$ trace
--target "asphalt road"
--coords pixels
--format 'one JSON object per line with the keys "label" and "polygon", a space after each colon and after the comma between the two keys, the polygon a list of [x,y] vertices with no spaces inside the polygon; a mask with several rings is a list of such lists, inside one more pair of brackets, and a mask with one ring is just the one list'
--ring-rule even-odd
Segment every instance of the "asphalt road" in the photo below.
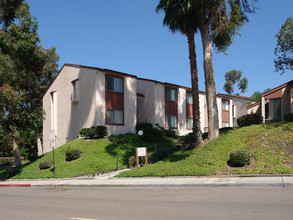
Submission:
{"label": "asphalt road", "polygon": [[5,220],[17,220],[15,219],[31,220],[35,219],[39,220],[80,219],[97,219],[101,220],[114,219],[179,219],[262,219],[268,220],[271,219],[293,219],[293,188],[284,189],[280,188],[10,188],[0,188],[0,189],[0,219]]}

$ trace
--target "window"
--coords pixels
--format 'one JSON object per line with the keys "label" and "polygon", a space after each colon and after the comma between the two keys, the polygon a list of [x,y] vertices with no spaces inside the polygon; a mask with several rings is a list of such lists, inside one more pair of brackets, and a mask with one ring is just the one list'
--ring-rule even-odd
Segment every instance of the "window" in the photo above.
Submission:
{"label": "window", "polygon": [[106,124],[113,125],[124,125],[124,99],[123,78],[116,77],[114,76],[107,75],[105,76],[106,84],[105,98],[106,110],[106,116],[105,118]]}
{"label": "window", "polygon": [[229,101],[227,100],[222,100],[222,110],[224,110],[228,111],[229,109]]}
{"label": "window", "polygon": [[235,112],[236,108],[235,110],[235,105],[232,105],[232,117],[236,117],[236,110]]}
{"label": "window", "polygon": [[110,76],[106,76],[107,84],[107,89],[108,91],[123,92],[123,86],[122,81],[124,81],[120,78]]}
{"label": "window", "polygon": [[123,111],[121,110],[112,109],[108,109],[107,112],[107,123],[112,124],[123,124]]}
{"label": "window", "polygon": [[223,122],[222,125],[223,128],[228,127],[230,127],[229,122]]}
{"label": "window", "polygon": [[193,118],[188,118],[187,121],[187,129],[192,129],[193,125]]}
{"label": "window", "polygon": [[74,80],[70,83],[72,83],[72,90],[73,88],[72,97],[72,101],[76,103],[77,103],[79,99],[78,96],[78,85],[79,79],[75,79],[77,80]]}
{"label": "window", "polygon": [[176,89],[166,88],[166,100],[169,101],[177,101],[177,91]]}
{"label": "window", "polygon": [[266,119],[273,120],[280,120],[281,118],[281,98],[275,98],[273,99],[269,99],[265,101],[265,115]]}
{"label": "window", "polygon": [[166,126],[169,128],[176,128],[177,126],[177,118],[176,116],[168,115],[166,117]]}
{"label": "window", "polygon": [[192,104],[193,103],[192,94],[193,93],[187,92],[187,104]]}
{"label": "window", "polygon": [[50,93],[51,101],[51,130],[55,130],[55,134],[57,135],[57,95],[56,91]]}

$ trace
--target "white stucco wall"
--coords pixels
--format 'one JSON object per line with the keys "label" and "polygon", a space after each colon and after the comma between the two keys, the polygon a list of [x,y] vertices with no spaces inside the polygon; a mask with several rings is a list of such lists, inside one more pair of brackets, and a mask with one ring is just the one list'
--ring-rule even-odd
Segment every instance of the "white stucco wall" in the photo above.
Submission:
{"label": "white stucco wall", "polygon": [[218,111],[219,128],[222,128],[222,98],[217,96],[216,99]]}
{"label": "white stucco wall", "polygon": [[155,83],[154,88],[154,124],[159,124],[160,126],[165,127],[165,89],[164,84],[159,83]]}
{"label": "white stucco wall", "polygon": [[138,107],[137,114],[137,121],[140,122],[148,122],[153,124],[154,125],[155,124],[154,105],[155,102],[154,97],[154,88],[155,84],[154,82],[145,80],[137,79],[137,92],[145,96],[143,97],[139,97],[138,95],[138,98],[140,101],[141,102],[139,106],[136,107]]}
{"label": "white stucco wall", "polygon": [[[50,92],[56,92],[57,100],[57,118],[56,147],[58,147],[66,143],[79,137],[79,131],[83,128],[88,128],[97,125],[105,125],[105,73],[97,69],[71,66],[67,66],[65,65],[43,98],[43,108],[46,114],[43,124],[43,153],[51,151],[50,142],[51,118],[51,101]],[[136,78],[124,76],[124,126],[114,125],[107,125],[109,133],[109,135],[130,132],[134,132],[136,121],[136,107],[137,103],[136,98]],[[78,91],[78,103],[73,103],[73,87],[71,82],[78,79],[76,88]]]}

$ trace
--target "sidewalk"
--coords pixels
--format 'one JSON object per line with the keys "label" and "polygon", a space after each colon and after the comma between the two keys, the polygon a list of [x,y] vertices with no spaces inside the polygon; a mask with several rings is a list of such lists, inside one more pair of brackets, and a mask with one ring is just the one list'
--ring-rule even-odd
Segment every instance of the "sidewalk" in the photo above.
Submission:
{"label": "sidewalk", "polygon": [[267,187],[288,188],[293,187],[293,176],[283,177],[171,177],[161,178],[157,177],[135,178],[115,178],[114,176],[122,171],[117,171],[112,173],[102,175],[90,178],[80,178],[56,179],[12,180],[0,181],[0,187],[241,187],[245,188],[254,187],[261,187],[259,188]]}

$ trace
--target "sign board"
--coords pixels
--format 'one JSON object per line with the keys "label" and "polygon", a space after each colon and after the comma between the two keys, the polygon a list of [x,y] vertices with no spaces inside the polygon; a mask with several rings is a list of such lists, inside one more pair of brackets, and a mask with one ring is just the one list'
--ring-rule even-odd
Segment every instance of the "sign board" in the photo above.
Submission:
{"label": "sign board", "polygon": [[55,130],[51,130],[50,133],[50,143],[52,148],[55,147],[56,138],[55,134]]}
{"label": "sign board", "polygon": [[140,148],[137,148],[137,152],[139,157],[142,156],[146,156],[146,148],[144,147]]}

